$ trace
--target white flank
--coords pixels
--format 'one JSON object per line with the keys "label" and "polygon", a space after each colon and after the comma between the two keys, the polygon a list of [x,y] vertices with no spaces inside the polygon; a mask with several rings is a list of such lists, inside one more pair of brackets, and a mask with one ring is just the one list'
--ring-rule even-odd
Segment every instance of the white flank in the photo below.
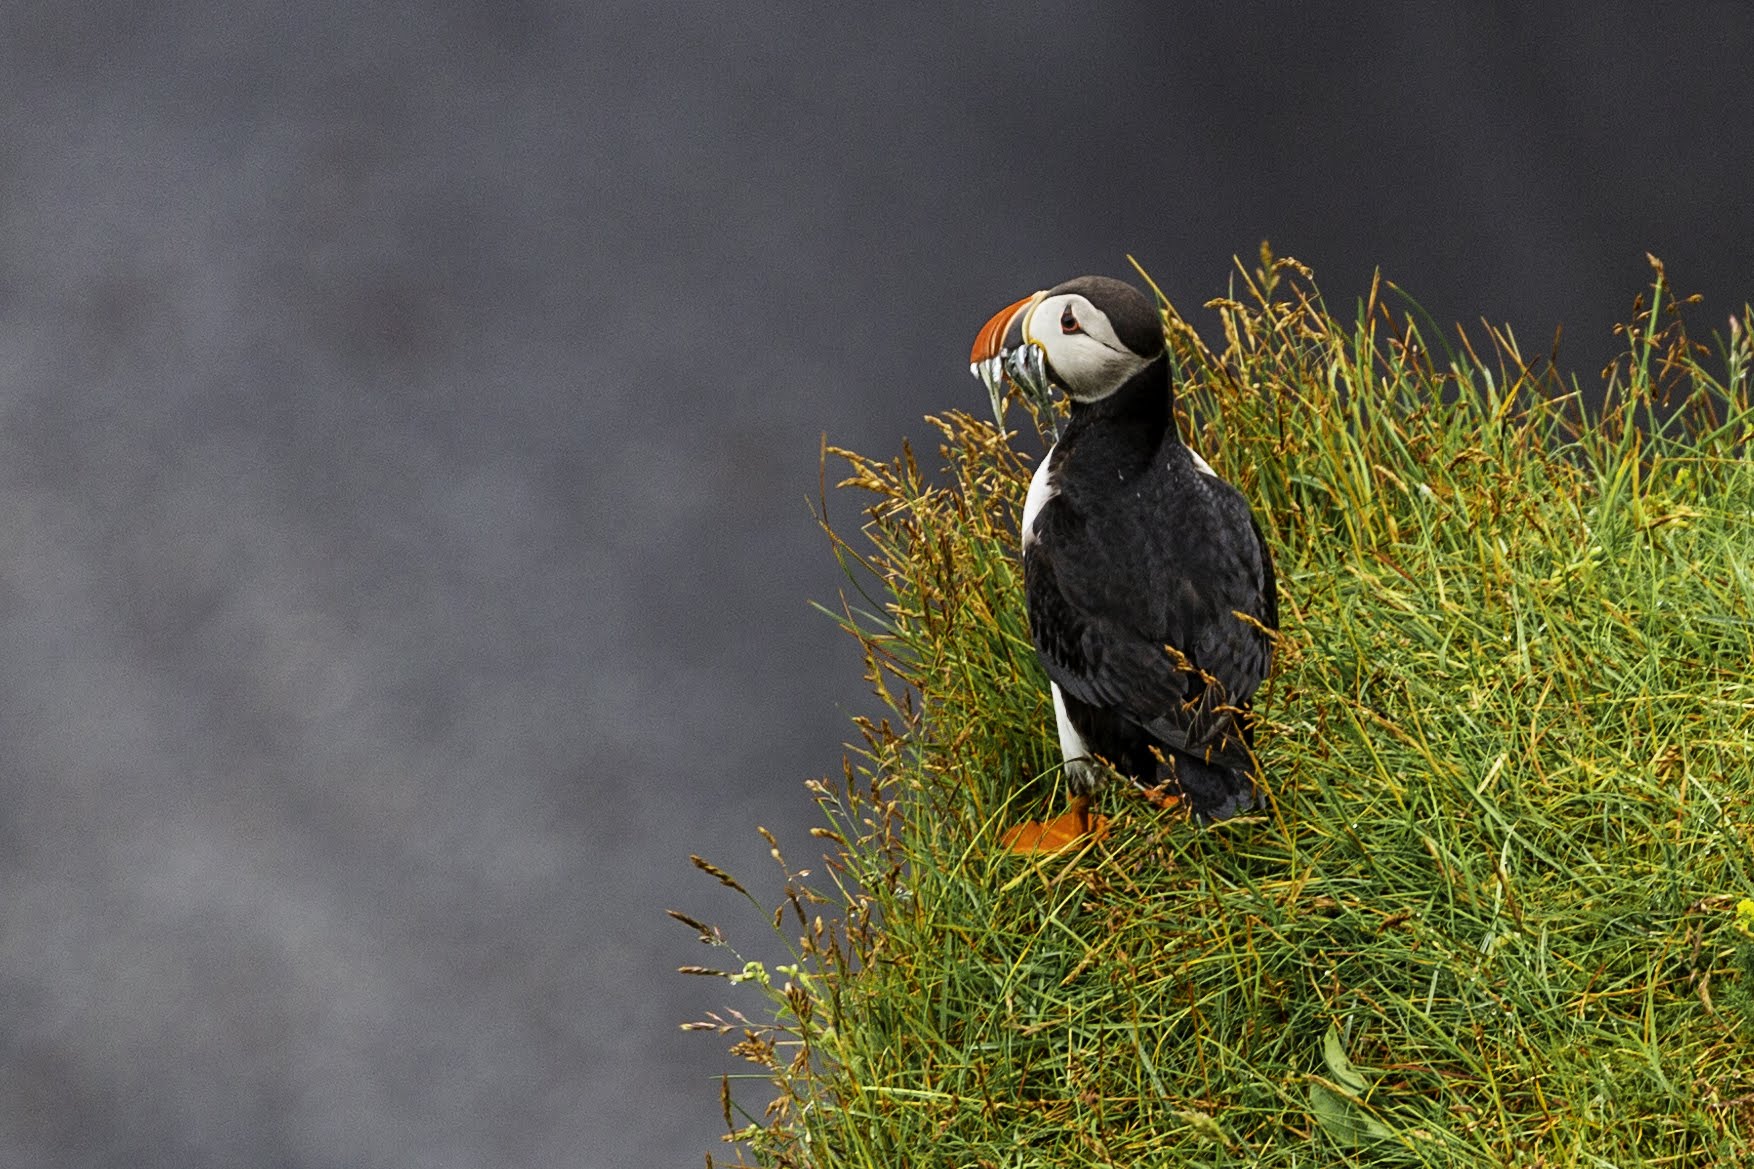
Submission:
{"label": "white flank", "polygon": [[1197,470],[1209,476],[1216,477],[1215,473],[1208,463],[1196,452],[1189,448],[1188,449],[1194,465]]}

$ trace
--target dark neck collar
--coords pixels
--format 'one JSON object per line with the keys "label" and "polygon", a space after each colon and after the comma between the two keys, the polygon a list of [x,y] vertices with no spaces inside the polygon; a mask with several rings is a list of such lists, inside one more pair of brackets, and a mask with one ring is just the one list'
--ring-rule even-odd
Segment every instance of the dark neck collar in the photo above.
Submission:
{"label": "dark neck collar", "polygon": [[1145,429],[1154,442],[1167,437],[1179,441],[1173,425],[1173,401],[1166,354],[1161,353],[1112,394],[1095,402],[1072,402],[1068,433],[1095,424],[1105,423]]}

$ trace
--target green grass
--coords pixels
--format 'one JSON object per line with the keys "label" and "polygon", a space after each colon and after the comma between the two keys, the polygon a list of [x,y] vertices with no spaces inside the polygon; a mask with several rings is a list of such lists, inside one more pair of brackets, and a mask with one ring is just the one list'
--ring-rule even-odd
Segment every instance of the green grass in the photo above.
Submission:
{"label": "green grass", "polygon": [[[1371,1164],[1697,1166],[1754,1162],[1754,903],[1754,786],[1754,492],[1748,315],[1711,353],[1686,338],[1659,267],[1596,411],[1506,332],[1444,341],[1371,295],[1348,322],[1328,315],[1301,266],[1265,255],[1217,302],[1225,346],[1214,352],[1169,308],[1185,435],[1254,505],[1278,559],[1283,627],[1275,675],[1260,695],[1258,744],[1273,797],[1269,813],[1203,830],[1115,790],[1103,797],[1113,835],[1076,855],[1017,861],[996,847],[1002,825],[1058,808],[1052,712],[1023,614],[1015,530],[1030,461],[989,425],[956,412],[940,418],[942,474],[836,451],[866,509],[859,534],[825,526],[862,599],[842,612],[889,716],[868,723],[841,780],[811,783],[830,856],[813,876],[791,868],[774,923],[797,960],[774,969],[723,960],[740,1007],[692,1026],[727,1035],[754,1067],[723,1090],[739,1163],[795,1167]],[[720,931],[683,917],[722,953],[735,954]]]}

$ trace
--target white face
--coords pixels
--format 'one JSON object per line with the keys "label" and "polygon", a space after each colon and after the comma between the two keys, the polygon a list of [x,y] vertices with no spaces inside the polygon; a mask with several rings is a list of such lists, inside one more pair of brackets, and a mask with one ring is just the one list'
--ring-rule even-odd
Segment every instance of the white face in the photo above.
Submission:
{"label": "white face", "polygon": [[1071,398],[1080,401],[1097,401],[1113,393],[1149,362],[1129,349],[1119,340],[1106,316],[1081,294],[1063,293],[1043,298],[1027,312],[1022,329],[1023,340],[1042,346],[1054,377]]}

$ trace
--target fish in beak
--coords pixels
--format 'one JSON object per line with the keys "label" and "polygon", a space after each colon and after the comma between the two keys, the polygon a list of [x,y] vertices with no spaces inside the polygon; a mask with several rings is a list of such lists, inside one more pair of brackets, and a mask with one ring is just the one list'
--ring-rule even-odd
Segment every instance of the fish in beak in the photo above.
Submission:
{"label": "fish in beak", "polygon": [[1039,418],[1053,419],[1050,392],[1051,383],[1042,347],[1028,338],[1031,312],[1048,295],[1044,290],[1021,299],[993,316],[979,332],[972,348],[970,370],[987,388],[996,423],[1003,430],[1005,386],[1007,379],[1024,397]]}

